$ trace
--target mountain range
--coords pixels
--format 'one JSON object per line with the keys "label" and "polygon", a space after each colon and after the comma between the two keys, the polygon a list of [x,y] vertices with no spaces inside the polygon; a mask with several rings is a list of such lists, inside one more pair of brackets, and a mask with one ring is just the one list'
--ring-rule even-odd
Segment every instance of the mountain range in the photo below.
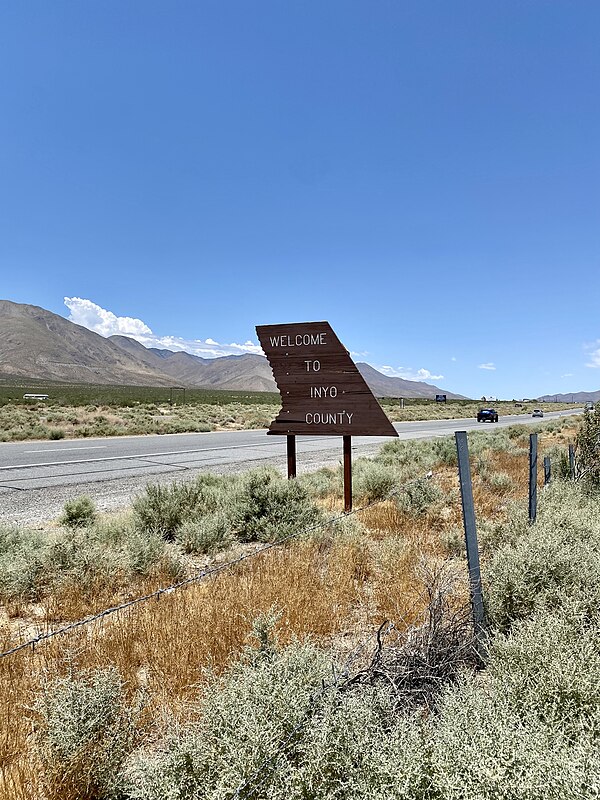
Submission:
{"label": "mountain range", "polygon": [[546,402],[575,403],[596,402],[600,401],[600,390],[592,392],[585,392],[567,393],[551,395],[547,395],[537,398],[539,401]]}
{"label": "mountain range", "polygon": [[[146,347],[136,340],[122,335],[104,337],[40,307],[0,299],[0,378],[2,382],[30,380],[77,384],[160,386],[180,386],[258,392],[276,392],[277,388],[268,362],[263,356],[248,354],[205,359],[186,352]],[[380,397],[431,398],[443,392],[450,399],[463,397],[427,383],[386,376],[366,363],[357,363],[358,368],[375,395]]]}

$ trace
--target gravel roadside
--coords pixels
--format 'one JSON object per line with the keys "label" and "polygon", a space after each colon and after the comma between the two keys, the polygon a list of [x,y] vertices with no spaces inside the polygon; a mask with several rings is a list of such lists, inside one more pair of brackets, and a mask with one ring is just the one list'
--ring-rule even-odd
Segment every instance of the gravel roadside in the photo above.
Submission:
{"label": "gravel roadside", "polygon": [[[233,464],[222,465],[217,468],[187,469],[183,471],[177,468],[150,476],[139,476],[115,479],[99,482],[79,483],[75,485],[22,490],[0,488],[0,502],[3,523],[24,525],[41,529],[61,515],[65,501],[87,494],[94,501],[101,512],[112,512],[125,509],[130,505],[134,497],[150,483],[168,484],[176,480],[189,480],[204,472],[219,474],[233,474],[247,471],[267,464],[278,469],[282,474],[286,474],[287,464],[285,452],[280,455]],[[341,451],[336,457],[320,452],[303,454],[298,460],[298,474],[315,471],[323,467],[334,467],[341,463]],[[360,447],[360,456],[374,456],[381,447],[380,442]]]}

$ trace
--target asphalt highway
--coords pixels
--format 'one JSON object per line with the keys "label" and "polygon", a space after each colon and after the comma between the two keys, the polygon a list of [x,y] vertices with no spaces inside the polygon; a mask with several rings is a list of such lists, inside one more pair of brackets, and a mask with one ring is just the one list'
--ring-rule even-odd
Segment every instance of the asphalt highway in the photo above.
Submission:
{"label": "asphalt highway", "polygon": [[[3,521],[32,521],[51,518],[59,513],[65,500],[84,493],[90,495],[102,509],[117,508],[127,504],[135,493],[141,490],[147,482],[180,479],[205,471],[218,472],[236,472],[269,463],[283,470],[286,462],[286,442],[283,436],[267,436],[264,430],[122,437],[78,440],[0,443],[0,507]],[[542,421],[526,415],[500,417],[499,423],[477,423],[475,419],[441,420],[395,423],[400,439],[422,439],[451,435],[457,430],[477,430],[490,432],[509,425]],[[297,437],[298,472],[338,463],[342,456],[341,436]],[[357,455],[373,455],[389,437],[352,437],[353,451]],[[563,411],[546,413],[545,420],[579,412]]]}

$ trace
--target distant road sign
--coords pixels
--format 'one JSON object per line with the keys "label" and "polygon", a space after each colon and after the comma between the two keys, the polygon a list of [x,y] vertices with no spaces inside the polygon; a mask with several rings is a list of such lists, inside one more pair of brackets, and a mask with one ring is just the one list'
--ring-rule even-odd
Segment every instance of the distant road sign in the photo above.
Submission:
{"label": "distant road sign", "polygon": [[447,402],[447,398],[446,394],[436,394],[435,400],[437,401],[435,402],[441,402],[445,403]]}
{"label": "distant road sign", "polygon": [[270,364],[281,395],[282,410],[270,426],[268,434],[295,435],[355,435],[394,436],[398,434],[378,403],[346,349],[339,340],[327,321],[303,323],[256,326],[258,338]]}

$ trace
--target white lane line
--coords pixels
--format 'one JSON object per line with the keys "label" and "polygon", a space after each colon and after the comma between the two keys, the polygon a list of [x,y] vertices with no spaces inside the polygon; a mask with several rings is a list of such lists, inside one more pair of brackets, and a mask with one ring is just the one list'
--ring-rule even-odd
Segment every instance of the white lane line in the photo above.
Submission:
{"label": "white lane line", "polygon": [[[0,472],[20,469],[100,462],[132,460],[150,458],[239,449],[272,447],[283,442],[268,441],[254,443],[162,452],[148,453],[139,453],[130,455],[105,457],[94,459],[80,459],[76,460],[0,466]],[[430,437],[435,438],[444,434],[445,428],[432,429],[426,426],[431,420],[412,422],[425,423],[425,427],[410,430],[410,435],[406,436],[407,431],[399,430],[408,439]],[[474,429],[479,424],[474,420],[469,418],[453,420],[442,420],[443,423],[470,422]],[[319,441],[327,441],[340,437],[334,436],[317,436],[309,438],[310,444]],[[560,416],[576,414],[581,411],[571,412],[548,412],[553,415]],[[506,416],[498,427],[514,424]],[[274,436],[271,438],[281,440],[283,436]],[[365,441],[359,441],[358,445],[366,445]],[[383,440],[388,437],[372,437]],[[368,438],[358,436],[354,439],[363,439]],[[403,423],[395,423],[399,426]],[[519,415],[510,415],[514,417]]]}
{"label": "white lane line", "polygon": [[54,448],[46,448],[35,450],[28,450],[22,452],[28,454],[35,453],[62,452],[69,451],[78,451],[100,449],[107,449],[106,444],[101,446],[86,446],[76,447]]}
{"label": "white lane line", "polygon": [[[258,443],[192,449],[151,453],[140,453],[129,455],[105,457],[90,459],[79,459],[66,461],[48,462],[0,466],[0,472],[11,470],[19,469],[89,463],[130,460],[143,460],[149,458],[161,457],[186,454],[251,448],[260,449],[266,447],[272,447],[278,444],[283,446],[283,442],[277,442],[266,441]],[[282,436],[272,437],[282,439]]]}

